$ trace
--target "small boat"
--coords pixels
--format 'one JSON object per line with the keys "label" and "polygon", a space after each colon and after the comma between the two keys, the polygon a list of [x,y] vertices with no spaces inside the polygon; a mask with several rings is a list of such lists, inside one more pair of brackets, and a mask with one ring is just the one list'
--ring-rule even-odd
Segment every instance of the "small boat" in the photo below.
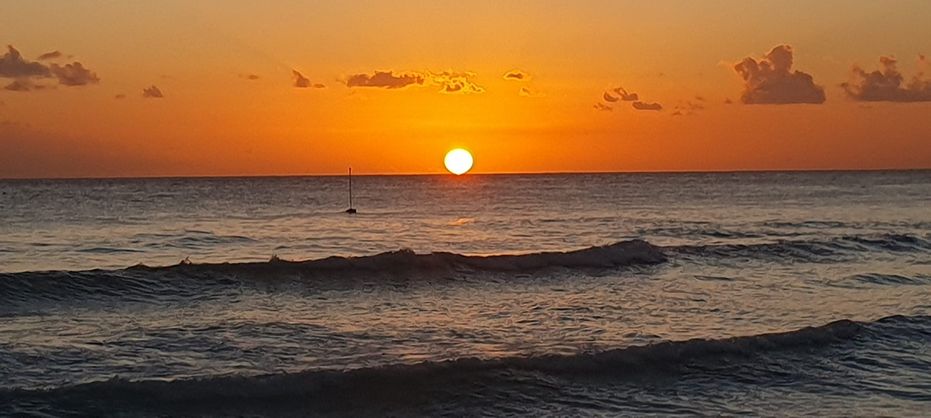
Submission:
{"label": "small boat", "polygon": [[345,210],[345,213],[350,214],[357,214],[357,209],[353,208],[352,201],[352,170],[350,166],[349,169],[349,208]]}

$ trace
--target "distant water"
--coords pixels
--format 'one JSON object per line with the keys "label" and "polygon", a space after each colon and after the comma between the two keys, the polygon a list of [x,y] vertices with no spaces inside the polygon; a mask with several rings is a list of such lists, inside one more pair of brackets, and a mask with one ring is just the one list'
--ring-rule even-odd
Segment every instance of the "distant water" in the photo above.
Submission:
{"label": "distant water", "polygon": [[346,215],[346,178],[330,177],[36,181],[0,181],[0,414],[161,416],[168,415],[576,415],[809,414],[921,416],[931,410],[931,171],[788,173],[405,176],[355,177],[355,216]]}

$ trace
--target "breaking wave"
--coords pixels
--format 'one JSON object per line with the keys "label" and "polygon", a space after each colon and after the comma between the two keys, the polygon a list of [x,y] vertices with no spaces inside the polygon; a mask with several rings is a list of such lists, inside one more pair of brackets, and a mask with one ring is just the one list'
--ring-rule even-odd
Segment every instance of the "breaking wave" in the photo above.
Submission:
{"label": "breaking wave", "polygon": [[[645,379],[697,375],[713,378],[739,379],[743,384],[770,381],[795,368],[818,368],[831,361],[853,362],[860,368],[874,367],[876,355],[894,355],[904,345],[925,344],[931,340],[931,317],[892,316],[873,322],[841,320],[824,325],[785,332],[719,339],[694,339],[565,356],[551,355],[489,359],[467,358],[434,363],[404,364],[347,370],[313,370],[297,373],[256,376],[229,376],[167,381],[131,381],[115,378],[110,380],[42,390],[0,390],[0,404],[8,405],[6,413],[19,412],[41,404],[44,410],[73,411],[92,414],[119,411],[178,414],[222,413],[222,408],[230,408],[226,413],[239,413],[254,407],[266,413],[272,405],[287,405],[309,411],[349,411],[352,405],[363,405],[375,412],[432,401],[451,396],[467,396],[475,391],[514,390],[528,397],[546,397],[546,391],[562,384],[596,379],[637,383]],[[928,359],[909,359],[916,371],[927,366]],[[923,400],[931,400],[926,393]]]}

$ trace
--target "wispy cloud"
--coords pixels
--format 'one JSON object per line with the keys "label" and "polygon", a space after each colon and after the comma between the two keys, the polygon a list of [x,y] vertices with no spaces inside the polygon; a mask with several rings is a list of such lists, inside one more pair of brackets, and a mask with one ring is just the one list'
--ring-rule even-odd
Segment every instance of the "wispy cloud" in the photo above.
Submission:
{"label": "wispy cloud", "polygon": [[734,70],[740,75],[744,82],[744,90],[741,96],[741,101],[746,104],[791,104],[802,103],[819,104],[825,101],[824,89],[820,86],[815,84],[811,75],[800,71],[792,71],[793,61],[793,49],[787,45],[775,46],[768,54],[759,60],[749,57],[745,58],[734,66]]}
{"label": "wispy cloud", "polygon": [[26,92],[34,90],[41,90],[46,88],[47,86],[40,84],[35,83],[29,78],[20,78],[11,82],[4,87],[5,90],[19,92]]}
{"label": "wispy cloud", "polygon": [[60,51],[56,50],[57,51],[53,51],[42,54],[36,58],[39,60],[52,60],[57,59],[63,57],[63,55]]}
{"label": "wispy cloud", "polygon": [[593,105],[593,108],[599,111],[613,111],[613,109],[611,106],[598,102]]}

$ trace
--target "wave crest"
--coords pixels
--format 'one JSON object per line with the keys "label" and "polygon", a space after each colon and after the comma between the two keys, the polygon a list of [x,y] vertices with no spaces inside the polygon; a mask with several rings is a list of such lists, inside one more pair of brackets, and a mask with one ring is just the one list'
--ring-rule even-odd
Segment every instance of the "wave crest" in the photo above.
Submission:
{"label": "wave crest", "polygon": [[608,378],[621,380],[639,377],[711,372],[731,367],[747,367],[740,375],[745,379],[770,380],[765,364],[773,365],[773,373],[783,373],[790,363],[826,361],[822,351],[841,345],[850,358],[852,348],[879,344],[880,349],[900,346],[904,340],[925,340],[931,337],[931,317],[892,316],[870,323],[840,320],[822,326],[808,327],[792,331],[719,339],[693,339],[566,356],[554,355],[492,359],[467,358],[434,363],[404,364],[349,370],[314,370],[296,373],[258,376],[231,376],[169,381],[129,381],[117,379],[46,390],[0,390],[0,404],[40,405],[49,403],[65,408],[93,406],[104,408],[133,408],[164,413],[196,414],[199,410],[217,412],[217,408],[235,408],[237,404],[261,408],[273,403],[290,403],[315,411],[346,407],[354,401],[376,409],[390,405],[424,402],[438,394],[465,394],[486,388],[519,387],[518,394],[544,386],[550,378],[569,379]]}

